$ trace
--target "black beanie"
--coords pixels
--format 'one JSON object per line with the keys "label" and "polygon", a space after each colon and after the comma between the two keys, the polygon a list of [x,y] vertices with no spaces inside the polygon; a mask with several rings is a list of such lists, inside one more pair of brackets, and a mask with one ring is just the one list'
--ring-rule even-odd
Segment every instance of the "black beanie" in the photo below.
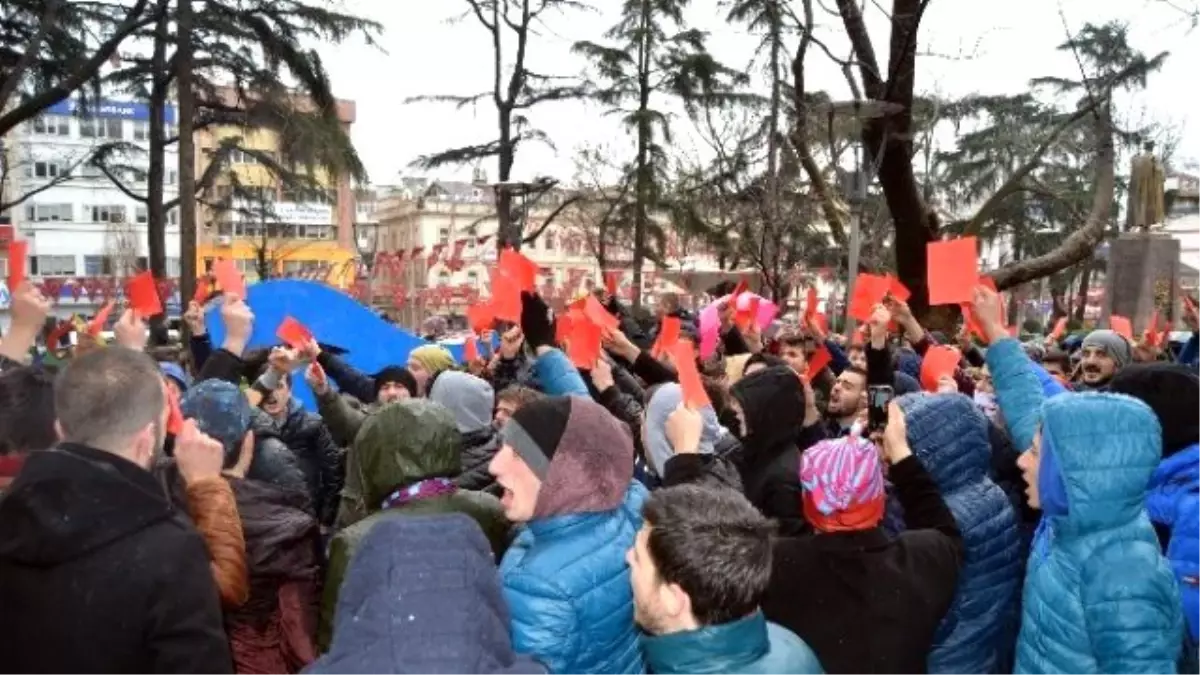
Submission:
{"label": "black beanie", "polygon": [[1155,413],[1162,429],[1163,457],[1168,457],[1200,440],[1200,427],[1197,420],[1197,410],[1200,405],[1200,378],[1185,365],[1172,363],[1139,363],[1123,367],[1112,377],[1110,391],[1135,397],[1147,404]]}
{"label": "black beanie", "polygon": [[387,366],[374,375],[375,391],[377,397],[380,389],[387,383],[398,383],[407,389],[411,396],[415,397],[418,395],[417,390],[417,383],[413,375],[409,372],[407,368],[399,366]]}
{"label": "black beanie", "polygon": [[558,447],[570,417],[571,409],[570,396],[544,398],[525,404],[513,413],[503,430],[503,442],[511,446],[516,453],[540,479],[545,480],[550,462]]}

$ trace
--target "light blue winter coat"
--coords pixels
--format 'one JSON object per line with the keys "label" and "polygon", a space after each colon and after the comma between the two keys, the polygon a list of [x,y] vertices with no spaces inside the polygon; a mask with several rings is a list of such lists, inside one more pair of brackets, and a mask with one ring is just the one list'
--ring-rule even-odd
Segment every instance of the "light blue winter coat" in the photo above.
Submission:
{"label": "light blue winter coat", "polygon": [[1040,427],[1041,443],[1038,489],[1043,515],[1028,562],[1016,662],[1016,673],[1086,672],[1097,673],[1175,672],[1184,627],[1173,575],[1162,554],[1144,505],[1147,486],[1161,454],[1161,431],[1155,414],[1142,402],[1122,395],[1083,393],[1045,399],[1042,383],[1014,340],[1002,340],[989,347],[987,358],[1001,409],[1015,442],[1029,448]]}
{"label": "light blue winter coat", "polygon": [[642,506],[649,493],[635,480],[628,489],[622,505],[609,512],[563,515],[532,521],[525,527],[503,557],[500,569],[504,593],[512,616],[513,646],[516,652],[533,656],[553,673],[644,673],[633,611],[633,596],[625,556],[642,524]]}
{"label": "light blue winter coat", "polygon": [[558,349],[549,349],[535,360],[533,367],[534,376],[539,383],[542,391],[549,396],[590,396],[587,387],[578,371],[563,352]]}

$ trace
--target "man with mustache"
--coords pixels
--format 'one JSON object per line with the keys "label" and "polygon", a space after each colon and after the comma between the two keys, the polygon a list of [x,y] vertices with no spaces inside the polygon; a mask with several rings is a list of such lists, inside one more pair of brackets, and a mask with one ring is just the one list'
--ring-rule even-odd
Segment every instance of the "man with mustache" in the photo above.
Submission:
{"label": "man with mustache", "polygon": [[1107,390],[1113,376],[1122,368],[1132,362],[1132,349],[1130,343],[1121,335],[1112,330],[1102,329],[1092,331],[1083,340],[1081,348],[1082,357],[1079,377],[1081,388],[1090,391],[1103,391]]}

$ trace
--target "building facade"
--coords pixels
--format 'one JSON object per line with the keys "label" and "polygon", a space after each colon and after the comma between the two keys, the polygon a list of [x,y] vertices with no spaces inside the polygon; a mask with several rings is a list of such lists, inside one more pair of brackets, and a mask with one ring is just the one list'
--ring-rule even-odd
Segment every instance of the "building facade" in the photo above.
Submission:
{"label": "building facade", "polygon": [[[124,187],[135,195],[146,195],[148,162],[146,154],[150,115],[147,104],[102,99],[87,113],[78,110],[77,100],[67,99],[14,129],[3,139],[6,168],[0,202],[15,205],[6,210],[7,223],[0,225],[0,251],[4,252],[2,274],[7,277],[7,242],[20,239],[28,242],[27,274],[35,281],[57,280],[63,287],[55,312],[66,317],[74,312],[91,313],[102,299],[72,292],[73,280],[124,276],[148,267],[147,205],[118,188],[91,160],[106,145],[122,143],[144,151],[130,150],[107,160]],[[166,269],[169,276],[178,277],[180,270],[178,208],[167,212]],[[178,155],[173,145],[165,151],[164,191],[166,200],[173,200],[178,194]],[[175,134],[176,109],[168,105],[163,113],[168,137]],[[0,310],[7,314],[7,302],[0,302]]]}
{"label": "building facade", "polygon": [[[212,192],[217,199],[230,198],[229,208],[218,209],[201,207],[198,213],[197,270],[208,270],[215,258],[233,259],[249,281],[257,281],[263,276],[300,276],[317,278],[345,289],[354,282],[358,252],[355,242],[355,196],[347,177],[332,177],[319,169],[313,177],[321,189],[319,194],[290,194],[255,153],[277,158],[282,156],[279,136],[273,130],[226,126],[199,130],[196,135],[197,160],[196,175],[202,177],[222,142],[236,138],[240,147],[254,151],[250,153],[235,150],[228,158],[228,165],[216,179]],[[356,119],[355,102],[338,100],[338,116],[347,132]],[[224,92],[236,103],[236,94]],[[242,188],[235,193],[234,184]]]}

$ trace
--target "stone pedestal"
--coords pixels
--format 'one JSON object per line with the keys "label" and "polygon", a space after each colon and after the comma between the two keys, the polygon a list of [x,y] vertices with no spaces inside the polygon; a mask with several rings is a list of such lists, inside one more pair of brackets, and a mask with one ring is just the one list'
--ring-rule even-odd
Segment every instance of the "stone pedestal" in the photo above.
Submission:
{"label": "stone pedestal", "polygon": [[1178,283],[1180,271],[1180,243],[1169,236],[1149,233],[1131,233],[1122,235],[1111,243],[1106,276],[1106,288],[1101,325],[1108,326],[1108,316],[1114,314],[1130,318],[1136,335],[1141,335],[1157,308],[1161,321],[1173,319],[1178,298]]}

